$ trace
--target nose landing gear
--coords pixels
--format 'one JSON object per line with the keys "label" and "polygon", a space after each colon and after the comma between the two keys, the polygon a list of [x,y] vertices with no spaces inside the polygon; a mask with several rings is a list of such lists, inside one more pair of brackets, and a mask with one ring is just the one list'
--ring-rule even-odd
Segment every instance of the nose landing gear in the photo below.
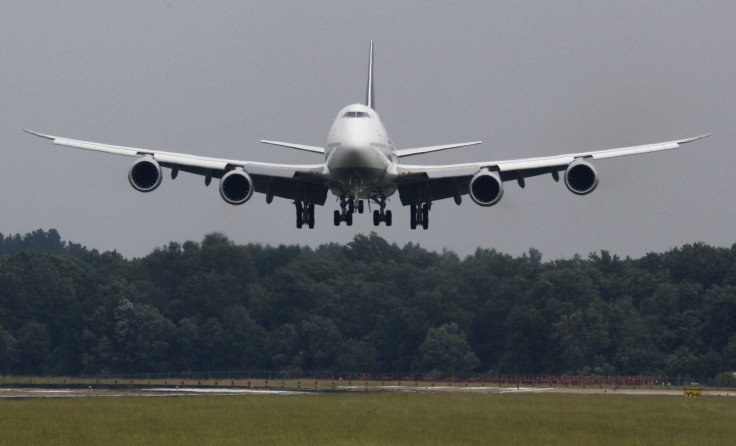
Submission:
{"label": "nose landing gear", "polygon": [[353,215],[357,207],[358,213],[362,214],[364,211],[364,205],[363,200],[358,200],[356,206],[354,197],[342,196],[340,199],[340,204],[341,210],[334,210],[334,225],[339,226],[344,221],[349,226],[351,226],[353,221]]}

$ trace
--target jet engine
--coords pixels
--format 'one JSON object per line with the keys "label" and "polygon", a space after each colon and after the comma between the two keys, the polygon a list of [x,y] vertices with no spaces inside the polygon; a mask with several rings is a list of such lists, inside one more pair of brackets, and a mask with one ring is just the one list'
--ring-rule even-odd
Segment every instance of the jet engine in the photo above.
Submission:
{"label": "jet engine", "polygon": [[479,205],[487,207],[492,206],[499,202],[503,195],[503,183],[498,175],[487,170],[482,170],[474,175],[469,184],[469,193],[472,200]]}
{"label": "jet engine", "polygon": [[138,159],[132,166],[129,171],[128,177],[129,181],[133,188],[141,192],[149,192],[154,190],[161,184],[162,176],[162,170],[158,162],[152,156],[145,156]]}
{"label": "jet engine", "polygon": [[564,176],[566,187],[572,192],[578,195],[585,195],[591,193],[598,185],[599,179],[595,168],[590,164],[584,161],[576,160],[567,167]]}
{"label": "jet engine", "polygon": [[223,176],[220,182],[220,194],[224,201],[233,205],[239,205],[244,203],[250,199],[253,193],[253,182],[250,176],[242,169],[238,168],[227,173]]}

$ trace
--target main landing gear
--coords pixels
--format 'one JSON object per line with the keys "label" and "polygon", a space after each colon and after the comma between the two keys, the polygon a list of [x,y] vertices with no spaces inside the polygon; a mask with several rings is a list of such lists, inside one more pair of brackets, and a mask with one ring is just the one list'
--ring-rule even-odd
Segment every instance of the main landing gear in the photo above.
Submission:
{"label": "main landing gear", "polygon": [[354,212],[357,210],[359,214],[364,213],[364,200],[357,200],[357,207],[356,204],[356,200],[352,197],[344,197],[340,197],[340,204],[341,210],[334,210],[334,225],[339,226],[344,221],[348,226],[352,226]]}
{"label": "main landing gear", "polygon": [[411,204],[410,209],[410,226],[413,231],[418,226],[422,226],[424,230],[428,229],[429,223],[429,211],[431,208],[431,203],[426,203],[422,204]]}
{"label": "main landing gear", "polygon": [[381,196],[380,199],[375,199],[376,203],[380,205],[380,210],[374,210],[373,215],[373,220],[374,226],[379,226],[380,222],[385,222],[386,226],[391,226],[392,222],[392,214],[390,210],[385,210],[386,204],[386,200],[384,196]]}
{"label": "main landing gear", "polygon": [[314,203],[309,203],[297,201],[295,204],[296,210],[296,227],[301,229],[305,223],[310,229],[314,228],[315,221],[314,212]]}

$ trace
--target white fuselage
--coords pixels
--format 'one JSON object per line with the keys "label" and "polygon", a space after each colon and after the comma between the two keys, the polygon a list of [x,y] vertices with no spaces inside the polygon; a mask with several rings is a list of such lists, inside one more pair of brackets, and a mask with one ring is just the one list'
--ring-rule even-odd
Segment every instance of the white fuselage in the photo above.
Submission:
{"label": "white fuselage", "polygon": [[376,111],[362,104],[352,104],[342,109],[338,114],[328,134],[325,147],[325,162],[334,180],[331,190],[338,196],[347,193],[352,193],[357,189],[361,198],[369,198],[378,194],[391,195],[396,189],[384,181],[387,172],[396,159],[393,144]]}

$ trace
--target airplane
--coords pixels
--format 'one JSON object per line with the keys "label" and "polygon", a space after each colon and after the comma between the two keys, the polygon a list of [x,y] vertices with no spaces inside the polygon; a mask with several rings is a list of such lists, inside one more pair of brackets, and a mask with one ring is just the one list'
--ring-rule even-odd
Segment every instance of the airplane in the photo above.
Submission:
{"label": "airplane", "polygon": [[476,145],[481,141],[403,149],[395,147],[376,111],[373,70],[374,62],[373,42],[370,41],[366,102],[349,105],[340,110],[330,129],[323,147],[268,140],[262,143],[320,154],[324,157],[324,162],[312,164],[280,164],[226,159],[98,143],[53,136],[29,130],[24,131],[51,140],[58,145],[120,155],[137,157],[129,171],[128,178],[132,187],[141,192],[152,192],[162,183],[163,168],[170,168],[172,181],[180,171],[204,176],[205,186],[209,185],[213,178],[219,179],[219,191],[223,200],[232,205],[240,205],[248,201],[255,192],[264,194],[267,204],[277,197],[293,201],[296,211],[296,227],[315,228],[314,206],[324,206],[329,192],[335,196],[340,209],[334,211],[334,226],[352,225],[354,213],[364,214],[365,202],[378,206],[373,212],[373,225],[392,225],[392,211],[386,209],[388,199],[397,192],[401,205],[410,207],[410,229],[429,227],[429,212],[434,201],[451,198],[460,206],[464,194],[480,206],[489,207],[498,203],[504,195],[504,182],[515,181],[524,189],[526,178],[548,174],[557,182],[562,177],[567,188],[576,195],[587,195],[595,190],[599,182],[598,172],[589,161],[675,149],[681,145],[706,137],[710,134],[679,140],[629,147],[532,158],[439,165],[421,165],[400,163],[403,158],[427,153]]}

